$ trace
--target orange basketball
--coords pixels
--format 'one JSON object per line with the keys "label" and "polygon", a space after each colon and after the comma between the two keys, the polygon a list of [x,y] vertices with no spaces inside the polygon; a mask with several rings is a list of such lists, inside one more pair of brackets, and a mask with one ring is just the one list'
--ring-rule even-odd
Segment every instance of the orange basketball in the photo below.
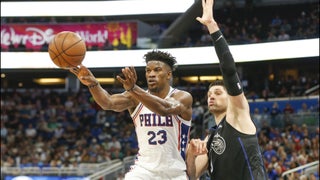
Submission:
{"label": "orange basketball", "polygon": [[58,67],[66,69],[77,66],[81,64],[85,56],[86,52],[86,45],[84,40],[77,33],[69,31],[64,31],[55,35],[51,42],[49,43],[48,50],[51,59]]}

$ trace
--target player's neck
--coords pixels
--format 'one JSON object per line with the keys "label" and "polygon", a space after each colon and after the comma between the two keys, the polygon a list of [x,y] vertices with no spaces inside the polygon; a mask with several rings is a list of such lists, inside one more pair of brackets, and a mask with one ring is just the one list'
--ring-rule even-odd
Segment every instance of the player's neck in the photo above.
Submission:
{"label": "player's neck", "polygon": [[151,94],[163,99],[167,96],[170,90],[170,86],[166,86],[162,88],[158,88],[158,90],[156,91],[149,91]]}
{"label": "player's neck", "polygon": [[215,123],[218,124],[219,124],[226,115],[226,112],[217,113],[217,111],[214,115],[213,113],[215,119]]}

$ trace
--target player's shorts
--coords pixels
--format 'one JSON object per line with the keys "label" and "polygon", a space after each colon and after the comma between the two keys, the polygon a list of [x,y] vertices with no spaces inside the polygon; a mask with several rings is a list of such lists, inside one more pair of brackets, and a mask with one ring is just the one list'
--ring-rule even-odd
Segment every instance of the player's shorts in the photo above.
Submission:
{"label": "player's shorts", "polygon": [[125,178],[123,179],[128,180],[187,180],[189,179],[185,171],[179,174],[176,173],[173,175],[166,173],[166,169],[162,172],[153,172],[136,165],[134,165],[130,171],[126,173]]}

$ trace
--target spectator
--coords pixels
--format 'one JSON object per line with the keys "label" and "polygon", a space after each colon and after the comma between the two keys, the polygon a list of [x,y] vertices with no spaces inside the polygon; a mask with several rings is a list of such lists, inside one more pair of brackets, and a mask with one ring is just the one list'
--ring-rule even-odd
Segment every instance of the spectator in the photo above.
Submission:
{"label": "spectator", "polygon": [[286,126],[291,125],[293,122],[292,116],[291,116],[294,112],[295,111],[291,105],[290,103],[286,103],[286,105],[284,109],[283,110],[284,117],[283,122],[285,125]]}
{"label": "spectator", "polygon": [[293,108],[290,103],[286,103],[286,105],[284,109],[283,108],[283,113],[286,114],[293,114],[295,110]]}
{"label": "spectator", "polygon": [[271,22],[270,26],[273,28],[279,28],[281,26],[282,22],[282,20],[278,14],[274,15],[276,16],[271,20]]}
{"label": "spectator", "polygon": [[263,123],[262,121],[264,120],[262,119],[263,117],[261,113],[260,115],[260,112],[258,108],[255,108],[251,116],[252,116],[252,120],[254,121],[257,128],[257,131],[260,131]]}
{"label": "spectator", "polygon": [[8,132],[7,128],[6,127],[5,122],[4,120],[3,122],[1,118],[1,129],[0,131],[1,135],[1,139],[6,139]]}
{"label": "spectator", "polygon": [[273,42],[278,40],[278,39],[271,30],[270,32],[269,30],[267,40],[269,42]]}
{"label": "spectator", "polygon": [[61,124],[58,124],[57,128],[55,129],[54,130],[54,137],[58,139],[61,138],[64,132],[64,129]]}
{"label": "spectator", "polygon": [[109,143],[109,145],[108,145],[111,151],[116,150],[114,149],[119,149],[120,151],[121,147],[121,144],[119,140],[118,140],[114,135]]}
{"label": "spectator", "polygon": [[196,101],[193,108],[193,112],[192,114],[193,118],[192,118],[195,122],[196,124],[200,124],[201,126],[202,122],[202,116],[204,112],[204,108],[203,107],[198,100],[197,103]]}
{"label": "spectator", "polygon": [[278,124],[282,123],[278,121],[280,121],[279,116],[281,113],[281,111],[277,102],[274,102],[270,111],[271,121],[271,125],[272,127],[276,127],[280,125]]}
{"label": "spectator", "polygon": [[99,110],[96,115],[96,123],[99,125],[104,125],[106,121],[107,117],[106,116],[106,111],[103,110]]}
{"label": "spectator", "polygon": [[273,158],[276,158],[277,157],[277,153],[276,152],[273,148],[272,144],[270,143],[269,142],[266,146],[266,150],[264,151],[263,156],[266,160],[268,164],[272,163]]}
{"label": "spectator", "polygon": [[290,35],[284,30],[280,30],[280,33],[277,38],[278,38],[278,41],[283,41],[290,40]]}
{"label": "spectator", "polygon": [[301,105],[301,107],[297,112],[297,114],[302,115],[306,115],[311,113],[311,111],[308,107],[308,106],[304,101]]}
{"label": "spectator", "polygon": [[25,130],[25,133],[26,137],[31,138],[31,139],[35,137],[37,134],[37,132],[36,127],[35,129],[31,123],[27,126],[29,127]]}

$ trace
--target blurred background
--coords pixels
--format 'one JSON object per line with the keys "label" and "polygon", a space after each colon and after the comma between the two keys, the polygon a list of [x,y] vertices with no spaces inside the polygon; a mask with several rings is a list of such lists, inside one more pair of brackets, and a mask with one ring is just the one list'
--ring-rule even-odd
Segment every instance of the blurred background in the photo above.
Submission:
{"label": "blurred background", "polygon": [[[91,54],[95,54],[94,66],[90,64],[89,68],[108,92],[113,93],[123,92],[123,88],[115,79],[123,67],[117,66],[111,67],[102,65],[115,53],[122,54],[130,64],[132,60],[125,54],[156,49],[164,49],[170,52],[183,51],[186,57],[191,53],[197,53],[198,48],[211,48],[212,44],[206,28],[196,21],[196,17],[201,15],[201,1],[188,0],[155,2],[135,0],[120,0],[116,1],[78,1],[86,7],[71,9],[67,1],[54,1],[66,4],[57,11],[54,6],[42,6],[43,1],[1,1],[1,178],[7,180],[27,176],[33,179],[45,178],[52,179],[72,178],[85,179],[121,179],[133,161],[138,149],[132,120],[127,112],[117,113],[110,111],[104,111],[95,103],[88,90],[69,71],[55,67],[49,59],[44,60],[46,64],[42,66],[32,61],[33,57],[44,54],[48,57],[48,43],[55,33],[65,30],[77,31],[86,40],[87,54],[84,64],[93,61]],[[319,50],[313,55],[294,57],[255,59],[256,55],[264,53],[263,45],[260,51],[245,54],[253,60],[248,61],[235,59],[245,93],[249,101],[253,120],[257,124],[259,141],[270,180],[287,179],[319,179]],[[284,47],[290,47],[289,43],[310,40],[319,41],[319,1],[315,0],[217,0],[215,6],[215,17],[231,48],[242,46],[255,47],[264,43],[284,43]],[[196,138],[202,138],[206,136],[208,128],[215,124],[206,107],[206,93],[209,83],[213,80],[221,77],[218,61],[201,63],[203,56],[216,58],[213,49],[211,54],[196,54],[191,63],[184,64],[184,59],[177,59],[179,65],[174,74],[173,86],[189,91],[194,96],[193,123],[190,135]],[[138,86],[146,88],[143,66],[137,66]],[[314,44],[299,47],[299,50],[304,51],[314,48]],[[97,7],[92,7],[97,3],[120,3]],[[297,50],[283,48],[283,52],[293,52]],[[141,63],[144,52],[135,61]],[[269,55],[281,55],[281,50]],[[37,3],[30,5],[9,3]],[[72,7],[78,7],[75,1]]]}

